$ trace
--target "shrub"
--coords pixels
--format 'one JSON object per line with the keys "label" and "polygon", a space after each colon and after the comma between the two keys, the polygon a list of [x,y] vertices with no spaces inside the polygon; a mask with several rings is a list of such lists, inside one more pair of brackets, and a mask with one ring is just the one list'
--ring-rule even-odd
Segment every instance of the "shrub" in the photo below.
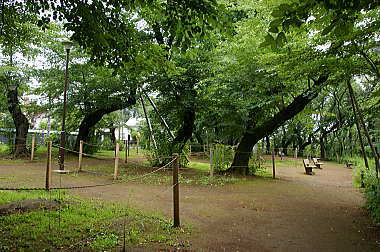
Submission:
{"label": "shrub", "polygon": [[369,211],[374,222],[376,223],[380,223],[380,182],[376,177],[376,172],[372,169],[370,170],[366,170],[365,173],[364,179],[365,189],[366,207]]}

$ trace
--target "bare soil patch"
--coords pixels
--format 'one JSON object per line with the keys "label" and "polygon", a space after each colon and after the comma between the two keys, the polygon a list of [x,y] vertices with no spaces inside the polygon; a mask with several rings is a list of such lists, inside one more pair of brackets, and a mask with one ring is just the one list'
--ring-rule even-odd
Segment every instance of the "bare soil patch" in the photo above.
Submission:
{"label": "bare soil patch", "polygon": [[0,206],[0,216],[8,215],[17,213],[21,213],[28,212],[36,210],[55,210],[59,208],[60,204],[60,203],[54,200],[42,199],[25,199],[27,200],[23,200],[3,205]]}

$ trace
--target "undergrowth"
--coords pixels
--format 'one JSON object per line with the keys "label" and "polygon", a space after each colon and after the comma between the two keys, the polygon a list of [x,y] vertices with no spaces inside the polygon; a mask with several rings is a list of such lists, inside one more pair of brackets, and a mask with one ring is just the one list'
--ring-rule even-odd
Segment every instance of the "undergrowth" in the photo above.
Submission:
{"label": "undergrowth", "polygon": [[380,183],[379,179],[376,178],[376,172],[372,169],[370,170],[365,170],[364,177],[365,194],[366,202],[366,207],[369,211],[374,222],[376,223],[380,223]]}
{"label": "undergrowth", "polygon": [[374,223],[380,223],[380,181],[376,178],[375,163],[373,159],[369,159],[369,168],[371,169],[366,169],[364,163],[363,159],[359,157],[351,157],[347,161],[353,163],[353,182],[354,186],[359,187],[364,186],[364,190],[366,201],[365,208],[368,209]]}

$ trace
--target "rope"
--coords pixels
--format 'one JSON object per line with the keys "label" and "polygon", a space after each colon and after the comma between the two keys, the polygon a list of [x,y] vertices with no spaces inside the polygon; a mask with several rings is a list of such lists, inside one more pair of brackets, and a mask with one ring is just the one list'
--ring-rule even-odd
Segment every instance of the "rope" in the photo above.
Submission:
{"label": "rope", "polygon": [[96,147],[102,147],[102,145],[94,144],[85,142],[84,140],[83,143],[83,144]]}
{"label": "rope", "polygon": [[[176,159],[173,159],[167,164],[149,173],[140,176],[135,178],[131,178],[127,180],[121,181],[114,181],[109,183],[90,185],[81,186],[61,187],[51,187],[50,190],[64,190],[79,189],[97,187],[105,186],[122,183],[127,182],[134,180],[140,179],[144,177],[148,176],[161,170],[172,164],[175,160]],[[0,188],[0,190],[7,191],[37,191],[46,190],[46,188]]]}
{"label": "rope", "polygon": [[[83,153],[81,154],[84,156],[86,156],[99,159],[106,160],[115,159],[113,158],[104,156],[94,155]],[[66,151],[78,154],[80,154],[80,152],[76,151],[61,147],[62,146],[52,145],[52,147],[53,147],[66,150]]]}

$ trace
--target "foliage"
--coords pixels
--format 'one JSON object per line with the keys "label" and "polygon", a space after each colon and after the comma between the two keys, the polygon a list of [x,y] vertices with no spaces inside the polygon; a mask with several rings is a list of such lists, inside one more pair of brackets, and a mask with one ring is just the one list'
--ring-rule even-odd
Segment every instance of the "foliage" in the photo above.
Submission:
{"label": "foliage", "polygon": [[[331,35],[331,34],[337,38],[343,38],[352,32],[358,19],[360,19],[360,13],[367,13],[377,9],[379,5],[379,1],[363,0],[350,1],[340,0],[305,0],[301,1],[297,0],[295,1],[281,1],[271,13],[273,20],[270,22],[267,36],[263,45],[282,46],[286,40],[285,33],[288,33],[291,27],[299,27],[313,22],[317,23],[321,26],[320,30],[322,35]],[[277,35],[277,37],[273,36],[272,34]]]}
{"label": "foliage", "polygon": [[228,169],[232,162],[234,153],[234,147],[221,144],[216,144],[212,146],[212,165],[215,172],[222,172]]}
{"label": "foliage", "polygon": [[380,223],[380,183],[379,179],[376,178],[376,174],[374,170],[363,170],[365,171],[364,176],[365,193],[366,203],[366,207],[369,211],[371,215],[374,222],[376,223]]}

